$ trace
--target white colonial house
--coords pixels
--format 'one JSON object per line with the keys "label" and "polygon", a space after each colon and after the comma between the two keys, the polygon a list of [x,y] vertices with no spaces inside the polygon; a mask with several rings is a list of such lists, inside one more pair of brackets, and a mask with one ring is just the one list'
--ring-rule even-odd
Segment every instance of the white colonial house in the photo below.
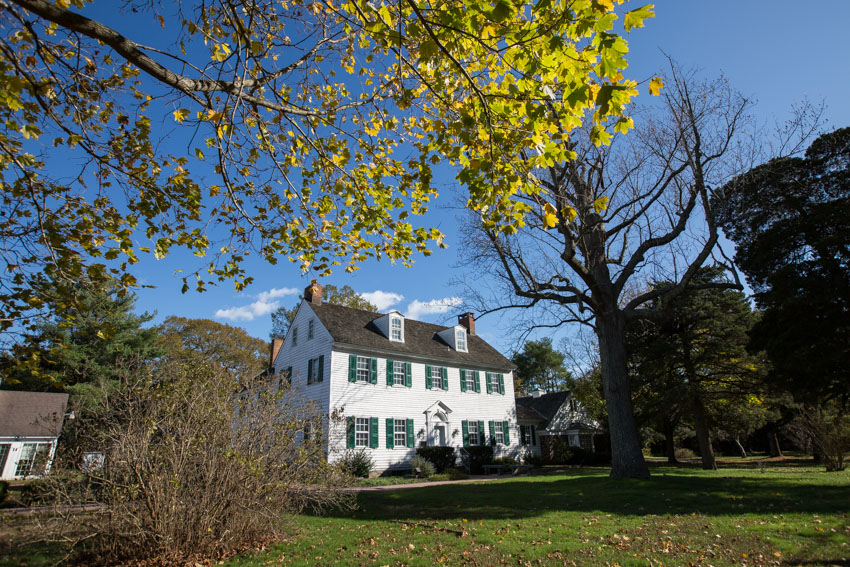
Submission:
{"label": "white colonial house", "polygon": [[519,443],[511,362],[477,335],[472,313],[460,315],[458,325],[446,327],[408,319],[397,311],[381,314],[322,302],[322,287],[315,282],[305,290],[304,298],[284,339],[272,343],[272,371],[282,383],[290,382],[290,395],[314,404],[322,416],[322,428],[327,440],[328,459],[332,462],[339,460],[347,450],[364,448],[370,452],[376,471],[402,467],[414,456],[417,447],[431,445],[459,447],[492,444],[497,456],[516,453]]}

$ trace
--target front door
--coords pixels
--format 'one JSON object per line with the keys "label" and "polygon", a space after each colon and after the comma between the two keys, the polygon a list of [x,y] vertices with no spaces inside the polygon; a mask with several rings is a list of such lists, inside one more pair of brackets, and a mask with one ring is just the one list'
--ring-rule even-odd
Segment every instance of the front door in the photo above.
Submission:
{"label": "front door", "polygon": [[439,424],[434,426],[434,437],[435,445],[440,446],[446,446],[446,429],[445,425]]}

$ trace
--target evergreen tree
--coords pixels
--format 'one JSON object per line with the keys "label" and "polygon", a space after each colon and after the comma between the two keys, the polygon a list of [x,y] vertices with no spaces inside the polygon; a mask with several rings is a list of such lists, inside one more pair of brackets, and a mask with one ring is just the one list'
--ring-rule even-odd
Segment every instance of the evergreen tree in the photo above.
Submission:
{"label": "evergreen tree", "polygon": [[514,374],[515,390],[518,394],[527,395],[536,390],[543,390],[548,393],[570,389],[572,382],[572,377],[569,371],[564,366],[565,355],[553,348],[551,338],[547,337],[537,341],[527,341],[524,346],[523,351],[514,355],[512,361],[517,367]]}

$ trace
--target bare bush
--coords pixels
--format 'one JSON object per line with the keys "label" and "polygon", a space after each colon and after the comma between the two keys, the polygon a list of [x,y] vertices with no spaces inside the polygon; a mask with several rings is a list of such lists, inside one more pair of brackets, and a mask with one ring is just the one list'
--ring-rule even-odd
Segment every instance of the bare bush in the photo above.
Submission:
{"label": "bare bush", "polygon": [[817,454],[821,457],[827,471],[840,471],[845,469],[845,455],[850,449],[850,417],[840,404],[833,402],[799,410],[798,417],[792,425],[792,429],[808,438]]}
{"label": "bare bush", "polygon": [[[217,558],[277,535],[283,527],[282,516],[309,508],[316,510],[353,504],[351,495],[340,491],[348,478],[324,459],[322,416],[300,399],[297,391],[264,382],[253,385],[240,385],[233,376],[215,365],[197,359],[171,358],[150,367],[108,397],[108,419],[99,418],[93,430],[79,440],[76,451],[64,458],[64,472],[54,481],[63,496],[59,503],[95,502],[99,507],[73,542],[75,553],[89,553],[90,558],[106,562],[155,558],[169,562],[183,562],[194,557]],[[102,451],[104,458],[102,467],[80,466],[81,451]],[[59,514],[56,520],[65,521],[67,514]]]}

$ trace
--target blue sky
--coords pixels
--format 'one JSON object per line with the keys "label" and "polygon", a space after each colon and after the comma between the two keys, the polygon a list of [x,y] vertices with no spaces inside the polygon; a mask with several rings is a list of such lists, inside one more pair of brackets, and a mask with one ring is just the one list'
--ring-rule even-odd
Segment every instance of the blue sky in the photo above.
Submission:
{"label": "blue sky", "polygon": [[[846,0],[821,0],[802,9],[803,3],[778,0],[716,0],[712,1],[662,0],[656,3],[656,17],[630,35],[630,76],[638,80],[648,79],[664,66],[666,52],[683,65],[697,67],[707,79],[724,74],[738,91],[757,101],[756,114],[766,125],[789,118],[792,106],[807,97],[814,102],[826,102],[827,127],[840,127],[850,124],[848,97],[850,90],[850,36],[845,29],[850,17],[850,3]],[[190,292],[181,295],[180,267],[197,266],[197,259],[177,253],[160,260],[146,259],[135,272],[143,283],[157,287],[138,291],[138,309],[158,312],[157,321],[169,315],[211,319],[243,327],[248,333],[266,340],[270,329],[270,312],[279,305],[293,305],[313,275],[303,276],[297,267],[284,261],[273,267],[257,260],[246,264],[255,281],[251,287],[237,294],[229,282],[201,294]],[[458,251],[463,245],[455,228],[458,212],[455,206],[458,190],[452,178],[443,178],[441,197],[432,209],[431,222],[446,233],[448,249],[436,251],[430,258],[418,258],[413,268],[381,262],[369,262],[353,275],[339,273],[320,281],[340,286],[348,285],[369,298],[383,310],[394,308],[413,318],[451,325],[463,300],[463,290],[450,284],[452,280],[480,278],[458,264]],[[493,315],[477,322],[479,334],[507,353],[515,338],[506,331],[509,319]],[[631,2],[628,7],[639,7],[642,2]]]}

